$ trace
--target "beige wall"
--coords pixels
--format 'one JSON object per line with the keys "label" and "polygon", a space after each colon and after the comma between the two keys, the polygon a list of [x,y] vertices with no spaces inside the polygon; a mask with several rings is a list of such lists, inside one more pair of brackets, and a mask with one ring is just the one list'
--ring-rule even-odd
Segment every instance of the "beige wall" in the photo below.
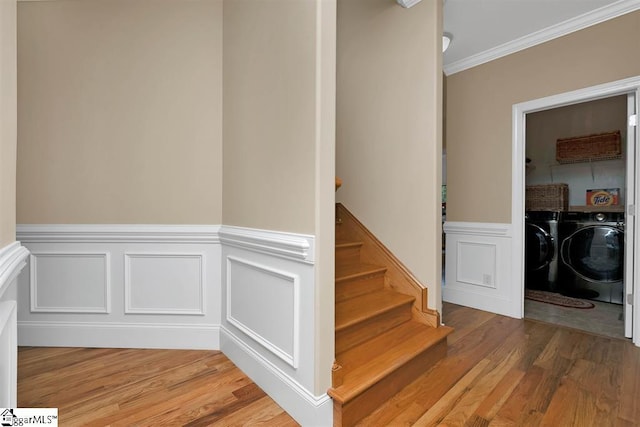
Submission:
{"label": "beige wall", "polygon": [[640,50],[640,12],[634,12],[543,44],[447,77],[447,221],[511,223],[512,108],[514,104],[634,76],[640,75],[640,56],[634,53]]}
{"label": "beige wall", "polygon": [[410,9],[403,9],[390,0],[340,0],[338,4],[337,113],[336,155],[337,173],[345,182],[336,197],[357,217],[429,288],[429,305],[433,308],[439,306],[441,273],[441,187],[442,117],[441,2],[437,0],[424,0]]}
{"label": "beige wall", "polygon": [[222,2],[218,0],[114,0],[72,1],[63,0],[52,2],[21,2],[18,6],[19,73],[17,214],[19,223],[156,223],[217,224],[221,223],[222,159]]}
{"label": "beige wall", "polygon": [[0,248],[15,241],[15,211],[16,203],[15,199],[16,171],[16,0],[0,0]]}
{"label": "beige wall", "polygon": [[323,394],[330,385],[330,373],[334,355],[334,243],[335,118],[336,0],[224,0],[224,57],[223,108],[224,114],[223,223],[227,225],[310,234],[315,235],[315,283],[314,318],[316,351],[314,393]]}
{"label": "beige wall", "polygon": [[226,0],[224,6],[224,159],[223,223],[229,225],[313,234],[315,227],[315,188],[316,24],[316,1],[267,0]]}

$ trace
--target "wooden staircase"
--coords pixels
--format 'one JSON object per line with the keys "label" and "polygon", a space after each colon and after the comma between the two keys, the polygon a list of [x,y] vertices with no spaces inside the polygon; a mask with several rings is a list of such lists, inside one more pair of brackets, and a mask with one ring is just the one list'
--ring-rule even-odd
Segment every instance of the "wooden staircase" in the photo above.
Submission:
{"label": "wooden staircase", "polygon": [[427,308],[426,290],[396,258],[342,205],[338,204],[336,208],[335,350],[336,356],[333,372],[333,384],[328,393],[334,400],[334,426],[352,426],[369,414],[445,356],[447,349],[446,337],[453,329],[440,325],[438,313]]}

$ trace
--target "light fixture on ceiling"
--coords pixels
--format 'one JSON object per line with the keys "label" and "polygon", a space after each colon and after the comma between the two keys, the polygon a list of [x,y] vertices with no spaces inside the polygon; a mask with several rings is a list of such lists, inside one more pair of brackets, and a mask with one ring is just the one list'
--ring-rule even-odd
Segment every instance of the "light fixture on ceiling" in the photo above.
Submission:
{"label": "light fixture on ceiling", "polygon": [[443,32],[442,43],[442,52],[444,53],[449,47],[453,38],[452,34],[445,32],[444,34]]}
{"label": "light fixture on ceiling", "polygon": [[404,8],[409,8],[420,2],[422,0],[396,0],[398,4],[402,6]]}

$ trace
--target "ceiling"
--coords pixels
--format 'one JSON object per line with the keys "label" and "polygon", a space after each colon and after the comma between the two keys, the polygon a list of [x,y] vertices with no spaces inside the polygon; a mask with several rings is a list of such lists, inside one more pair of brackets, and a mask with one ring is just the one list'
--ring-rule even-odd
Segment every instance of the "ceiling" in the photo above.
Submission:
{"label": "ceiling", "polygon": [[444,54],[443,62],[445,74],[449,75],[547,41],[635,10],[640,9],[640,0],[444,0],[444,18],[443,27],[445,32],[452,34],[453,39],[449,48]]}

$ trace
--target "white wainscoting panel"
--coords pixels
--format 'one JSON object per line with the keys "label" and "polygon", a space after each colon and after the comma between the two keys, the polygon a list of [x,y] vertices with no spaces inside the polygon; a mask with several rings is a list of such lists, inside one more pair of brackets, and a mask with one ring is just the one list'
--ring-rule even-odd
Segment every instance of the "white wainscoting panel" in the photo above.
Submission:
{"label": "white wainscoting panel", "polygon": [[204,254],[131,253],[125,253],[125,314],[163,314],[204,315],[204,285],[205,281],[203,265]]}
{"label": "white wainscoting panel", "polygon": [[[226,300],[227,306],[227,321],[236,327],[294,368],[298,368],[299,324],[299,285],[300,279],[298,275],[278,270],[243,259],[228,255],[227,260]],[[277,306],[263,303],[273,299],[280,301]],[[264,321],[269,318],[269,322]]]}
{"label": "white wainscoting panel", "polygon": [[219,226],[127,225],[18,225],[17,234],[31,251],[30,268],[19,278],[25,285],[18,287],[18,340],[20,345],[209,349],[218,349],[221,317],[221,281]]}
{"label": "white wainscoting panel", "polygon": [[31,312],[88,313],[110,313],[110,254],[106,252],[95,253],[59,252],[37,252],[33,251],[30,258],[30,274]]}
{"label": "white wainscoting panel", "polygon": [[515,300],[521,293],[515,287],[520,285],[520,281],[512,279],[511,224],[451,222],[446,222],[443,227],[446,234],[445,265],[445,275],[442,291],[444,301],[492,312],[513,317],[520,317],[520,314],[513,310]]}
{"label": "white wainscoting panel", "polygon": [[496,263],[497,245],[470,241],[458,240],[456,254],[456,282],[465,283],[470,285],[481,286],[495,289],[496,277]]}
{"label": "white wainscoting panel", "polygon": [[316,324],[315,305],[315,241],[313,236],[222,226],[219,234],[222,243],[223,299],[227,303],[223,305],[221,340],[221,350],[303,426],[332,426],[332,400],[324,393],[318,395],[314,394],[316,377],[314,362],[318,344],[314,340],[314,331],[322,326]]}

